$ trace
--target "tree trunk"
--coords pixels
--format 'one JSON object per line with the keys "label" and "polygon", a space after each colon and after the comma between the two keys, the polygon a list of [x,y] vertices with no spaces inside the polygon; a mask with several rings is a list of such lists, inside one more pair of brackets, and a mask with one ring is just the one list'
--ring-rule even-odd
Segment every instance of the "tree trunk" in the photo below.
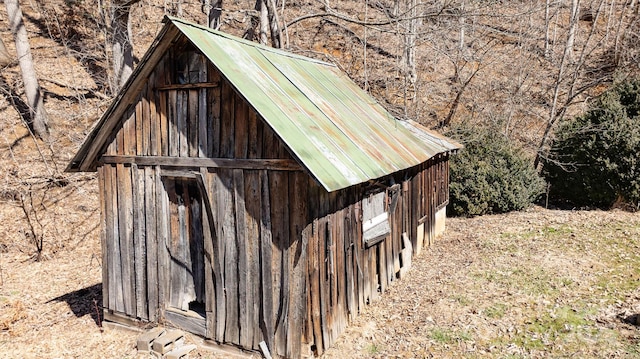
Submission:
{"label": "tree trunk", "polygon": [[[404,47],[402,56],[403,70],[412,85],[415,83],[417,79],[416,65],[415,60],[417,33],[418,28],[420,24],[420,21],[418,17],[418,0],[409,0],[406,2],[409,18],[407,21],[406,30],[404,37]],[[398,16],[399,12],[394,15]]]}
{"label": "tree trunk", "polygon": [[275,0],[266,0],[268,7],[268,14],[269,24],[271,35],[271,39],[272,47],[277,48],[282,48],[282,32],[279,25],[279,21],[277,13],[277,9],[276,5]]}
{"label": "tree trunk", "polygon": [[460,6],[460,10],[459,23],[460,27],[459,34],[459,49],[461,52],[464,48],[465,40],[465,25],[466,19],[464,15],[465,13],[465,4],[464,0],[462,0]]}
{"label": "tree trunk", "polygon": [[178,0],[176,5],[176,9],[175,12],[177,17],[183,17],[184,13],[183,10],[182,1]]}
{"label": "tree trunk", "polygon": [[204,0],[204,6],[208,15],[207,26],[215,30],[219,30],[221,23],[222,6],[223,0]]}
{"label": "tree trunk", "polygon": [[568,60],[572,61],[574,56],[573,53],[576,33],[578,24],[579,16],[579,10],[580,0],[571,0],[571,9],[570,22],[569,26],[567,43],[566,43],[568,54]]}
{"label": "tree trunk", "polygon": [[23,20],[21,9],[18,0],[5,0],[5,3],[12,33],[14,38],[18,60],[21,70],[29,111],[30,117],[27,121],[28,125],[35,135],[42,139],[46,138],[49,133],[47,122],[47,115],[44,107],[43,96],[34,67],[27,32]]}
{"label": "tree trunk", "polygon": [[111,16],[111,26],[113,34],[113,41],[112,45],[113,57],[113,69],[112,90],[115,94],[122,88],[133,71],[133,46],[131,38],[131,27],[130,14],[131,6],[139,0],[130,1],[124,0],[113,1]]}
{"label": "tree trunk", "polygon": [[268,41],[268,28],[269,24],[268,17],[268,10],[266,2],[269,0],[258,0],[256,6],[259,13],[259,42],[264,45],[267,45]]}
{"label": "tree trunk", "polygon": [[545,5],[545,26],[544,47],[544,58],[548,58],[550,54],[550,34],[549,36],[550,28],[550,12],[551,0],[546,0]]}

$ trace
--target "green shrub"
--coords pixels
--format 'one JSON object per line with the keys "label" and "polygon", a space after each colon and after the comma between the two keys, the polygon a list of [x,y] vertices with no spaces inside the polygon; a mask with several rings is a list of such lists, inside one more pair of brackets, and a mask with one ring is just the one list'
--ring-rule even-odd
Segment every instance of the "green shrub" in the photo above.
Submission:
{"label": "green shrub", "polygon": [[447,134],[460,140],[466,147],[452,157],[450,171],[450,201],[447,212],[451,215],[462,216],[470,216],[494,213],[500,213],[527,208],[543,191],[545,184],[532,166],[532,161],[526,157],[522,150],[518,148],[505,137],[497,126],[482,128],[464,126]]}
{"label": "green shrub", "polygon": [[555,138],[551,146],[548,158],[543,164],[543,173],[550,185],[550,199],[555,200],[563,200],[577,206],[593,206],[603,208],[608,208],[617,202],[628,204],[637,209],[640,203],[640,81],[636,80],[617,85],[596,99],[586,113],[566,122],[557,129]]}

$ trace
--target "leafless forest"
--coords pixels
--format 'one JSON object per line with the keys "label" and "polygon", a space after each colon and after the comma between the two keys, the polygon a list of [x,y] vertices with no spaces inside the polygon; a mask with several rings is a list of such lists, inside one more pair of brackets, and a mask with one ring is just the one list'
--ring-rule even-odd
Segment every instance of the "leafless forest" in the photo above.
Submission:
{"label": "leafless forest", "polygon": [[[78,247],[90,277],[99,269],[99,215],[94,174],[67,174],[63,170],[91,127],[106,108],[155,37],[164,15],[177,16],[274,47],[337,64],[345,73],[398,117],[413,119],[439,131],[454,128],[459,123],[498,124],[503,134],[525,149],[532,161],[544,156],[557,124],[581,112],[589,100],[617,81],[637,75],[640,70],[640,4],[635,0],[566,0],[548,1],[450,0],[342,0],[64,0],[5,0],[0,8],[0,143],[0,241],[0,263],[0,289],[10,276],[12,263],[77,257]],[[15,322],[23,319],[0,315],[0,330],[6,331]],[[0,309],[15,309],[18,303],[0,300]],[[16,5],[22,10],[16,18]]]}

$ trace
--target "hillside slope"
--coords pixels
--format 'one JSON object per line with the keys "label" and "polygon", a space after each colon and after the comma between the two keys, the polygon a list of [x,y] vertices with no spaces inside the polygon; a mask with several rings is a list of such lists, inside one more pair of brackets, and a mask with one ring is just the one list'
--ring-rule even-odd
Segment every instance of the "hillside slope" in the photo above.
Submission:
{"label": "hillside slope", "polygon": [[[468,121],[478,124],[500,122],[505,135],[520,142],[533,155],[550,121],[580,112],[585,101],[603,91],[614,78],[622,78],[638,73],[638,3],[617,0],[584,2],[578,14],[572,51],[566,50],[571,14],[570,2],[556,2],[547,10],[545,1],[438,1],[419,6],[415,12],[405,5],[394,12],[392,0],[350,1],[290,0],[282,7],[281,22],[292,23],[285,32],[287,50],[335,63],[397,116],[415,119],[431,127]],[[94,357],[129,356],[132,344],[123,336],[106,337],[94,322],[93,298],[99,305],[100,255],[97,184],[93,173],[66,174],[63,170],[90,128],[113,99],[108,77],[110,71],[108,19],[103,15],[108,2],[92,0],[21,2],[37,71],[43,88],[53,136],[46,142],[34,140],[19,115],[22,79],[16,63],[0,70],[0,218],[0,307],[0,355],[27,357],[84,356],[83,347],[96,350]],[[409,326],[413,332],[402,332],[404,319],[365,316],[386,330],[377,329],[373,335],[389,336],[388,330],[398,330],[398,342],[385,344],[386,336],[367,343],[349,337],[333,356],[347,357],[354,346],[365,346],[363,355],[393,356],[401,342],[426,344],[411,338],[429,334]],[[489,239],[463,231],[467,226],[481,230],[485,222],[454,220],[450,238],[417,265],[419,273],[447,259],[447,250],[456,253],[496,245],[493,236]],[[140,58],[160,28],[163,14],[174,11],[168,1],[146,0],[134,5],[132,29],[136,58]],[[503,344],[481,345],[473,326],[463,330],[452,321],[444,321],[445,328],[430,327],[431,342],[444,345],[433,350],[441,354],[454,347],[465,352],[480,348],[486,352]],[[543,217],[570,216],[572,229],[587,223],[619,222],[624,238],[638,238],[636,214],[583,212],[578,215],[542,211]],[[254,1],[225,1],[221,30],[241,36],[252,20]],[[611,332],[613,344],[596,353],[625,353],[638,346],[634,334],[621,338]],[[546,231],[540,215],[515,214],[514,226]],[[198,2],[184,2],[183,17],[201,23],[205,17]],[[441,292],[414,292],[412,281],[406,291],[391,292],[393,298],[433,298]],[[622,305],[636,294],[627,282],[608,306]],[[415,48],[415,79],[406,65],[406,44]],[[0,35],[12,55],[16,52],[7,26],[2,26]],[[460,303],[470,300],[463,287],[458,294],[447,293]],[[465,261],[455,256],[455,270],[465,271]],[[638,266],[633,255],[623,262],[627,269]],[[531,309],[530,296],[513,306]],[[44,261],[32,262],[37,249],[41,247]],[[0,23],[6,24],[5,6],[0,6]],[[360,321],[351,333],[356,333],[369,322]],[[605,236],[602,242],[590,243],[597,248],[608,246]],[[475,347],[460,334],[469,331]],[[606,345],[607,338],[596,338],[598,345]],[[586,320],[600,320],[598,316],[589,316]],[[553,252],[556,260],[565,254]],[[509,326],[497,328],[511,333]],[[589,343],[587,334],[579,342]],[[465,311],[477,310],[463,304]],[[516,247],[523,242],[510,241]],[[522,260],[540,260],[534,256]],[[434,274],[429,281],[441,278]]]}

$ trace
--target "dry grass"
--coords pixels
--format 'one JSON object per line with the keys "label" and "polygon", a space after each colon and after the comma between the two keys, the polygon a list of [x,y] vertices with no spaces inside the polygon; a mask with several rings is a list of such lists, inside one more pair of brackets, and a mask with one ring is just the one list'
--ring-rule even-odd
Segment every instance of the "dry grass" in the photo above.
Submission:
{"label": "dry grass", "polygon": [[349,350],[351,357],[411,358],[430,357],[444,358],[477,357],[501,358],[538,357],[639,357],[640,347],[635,315],[640,313],[640,215],[617,211],[555,211],[536,208],[525,212],[469,219],[450,219],[446,236],[415,262],[409,276],[396,284],[382,298],[381,302],[370,307],[327,354],[329,358],[343,357]]}
{"label": "dry grass", "polygon": [[[617,211],[554,211],[538,208],[525,212],[469,219],[451,219],[445,237],[414,261],[414,268],[357,319],[327,354],[327,358],[418,357],[640,357],[636,314],[640,313],[639,268],[640,215]],[[0,96],[0,292],[0,358],[135,358],[134,335],[126,332],[104,331],[100,328],[101,272],[96,183],[93,174],[63,174],[63,170],[89,129],[108,104],[104,79],[104,33],[97,30],[97,9],[78,1],[74,12],[67,9],[64,1],[22,3],[38,73],[46,93],[46,107],[51,117],[52,139],[46,143],[34,141],[23,125],[9,97]],[[368,68],[364,68],[362,45],[337,27],[306,20],[291,30],[291,50],[337,62],[361,83],[368,76],[373,93],[393,104],[403,103],[398,90],[396,60],[368,51]],[[543,102],[517,97],[542,92],[550,78],[543,67],[528,67],[524,83],[513,84],[514,74],[507,71],[512,62],[526,65],[525,51],[521,61],[493,60],[494,73],[485,70],[469,91],[463,111],[474,111],[480,102],[490,114],[507,112],[501,107],[516,108],[512,124],[515,132],[536,133]],[[423,48],[421,54],[422,86],[413,111],[426,117],[427,107],[438,116],[445,115],[457,85],[451,80],[452,64],[439,52]],[[159,1],[146,1],[133,11],[136,54],[139,58],[158,28],[162,11]],[[393,53],[399,48],[394,37],[370,31],[368,40]],[[17,66],[8,66],[0,74],[7,85],[19,91],[21,79]],[[246,25],[244,13],[228,11],[226,29],[240,33]],[[315,11],[321,2],[298,2],[299,7],[285,14],[289,20],[306,11]],[[34,239],[43,239],[42,261],[34,262]],[[362,4],[343,1],[339,10],[357,12]],[[14,48],[6,27],[0,33],[10,52]],[[185,10],[191,19],[202,15],[196,5]],[[20,202],[22,197],[33,222],[29,228]],[[496,94],[497,90],[519,85],[518,90]],[[214,357],[212,353],[201,351],[193,356]],[[495,59],[505,56],[499,52],[508,48],[496,48]],[[352,28],[361,38],[362,28]],[[0,6],[0,17],[5,16],[4,7]],[[227,5],[242,6],[238,1]]]}
{"label": "dry grass", "polygon": [[[640,312],[640,254],[640,215],[618,211],[559,211],[536,208],[525,212],[468,219],[450,219],[447,233],[439,242],[416,259],[408,276],[395,284],[364,312],[325,355],[332,358],[506,357],[637,357],[640,349],[636,317]],[[92,231],[83,241],[49,254],[50,259],[35,263],[29,255],[13,248],[0,254],[0,357],[43,358],[63,357],[92,358],[135,357],[135,334],[119,331],[102,331],[97,309],[101,299],[100,249],[97,231]],[[213,353],[203,350],[193,355],[197,357],[214,357]],[[89,222],[97,222],[98,214],[90,214]],[[77,212],[67,201],[67,212]],[[87,187],[96,186],[95,182],[88,182]]]}

